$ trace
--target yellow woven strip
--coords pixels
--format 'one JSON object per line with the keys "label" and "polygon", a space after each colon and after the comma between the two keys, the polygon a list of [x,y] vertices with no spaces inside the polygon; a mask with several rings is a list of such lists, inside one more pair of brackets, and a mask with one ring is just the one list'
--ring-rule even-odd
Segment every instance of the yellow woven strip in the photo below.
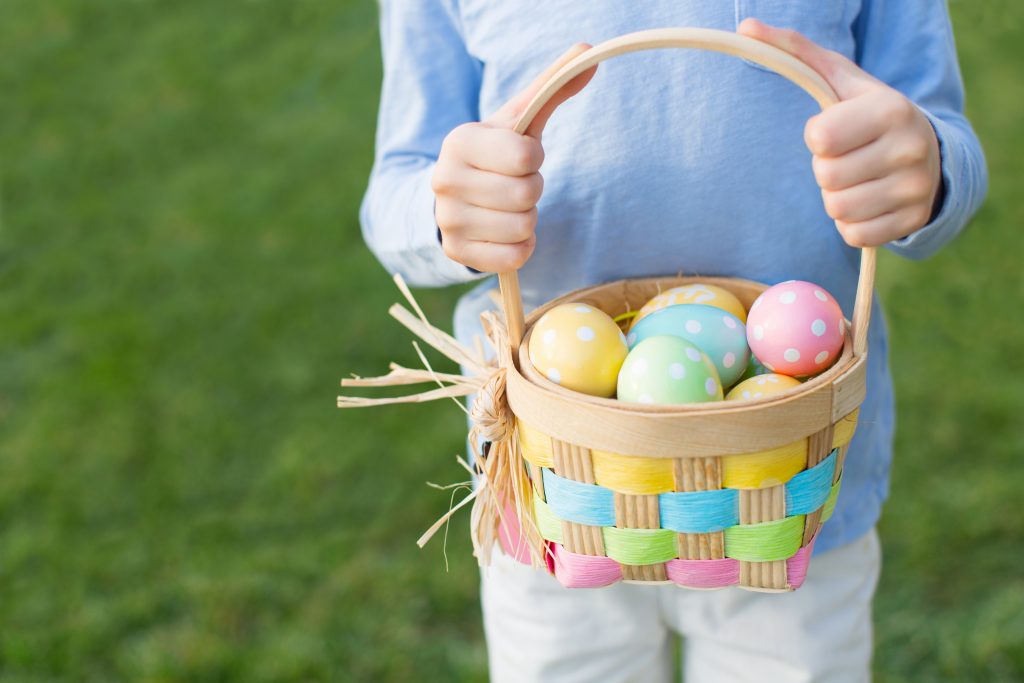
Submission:
{"label": "yellow woven strip", "polygon": [[546,540],[562,543],[562,527],[560,521],[554,514],[547,503],[538,496],[533,496],[534,503],[535,521],[542,537]]}
{"label": "yellow woven strip", "polygon": [[658,494],[674,490],[673,461],[665,458],[650,458],[626,456],[595,450],[592,454],[595,483],[620,493],[638,495]]}
{"label": "yellow woven strip", "polygon": [[852,438],[857,424],[859,409],[840,419],[836,424],[834,428],[834,434],[832,448],[836,448],[847,444]]}
{"label": "yellow woven strip", "polygon": [[722,456],[723,487],[739,489],[758,489],[784,484],[795,475],[806,468],[807,450],[807,438],[787,445],[758,453],[726,456]]}
{"label": "yellow woven strip", "polygon": [[[806,467],[807,438],[775,449],[749,454],[723,456],[723,488],[756,489],[783,484]],[[637,495],[657,494],[673,490],[672,460],[664,458],[647,458],[619,455],[602,451],[592,451],[596,483],[621,493]],[[540,467],[553,467],[553,457],[550,437],[530,427],[521,421],[517,421],[524,458],[530,463]],[[845,445],[851,440],[857,423],[858,410],[839,420],[834,429],[833,448]]]}
{"label": "yellow woven strip", "polygon": [[517,420],[519,437],[524,459],[535,466],[553,468],[553,457],[550,437],[528,426],[522,420]]}

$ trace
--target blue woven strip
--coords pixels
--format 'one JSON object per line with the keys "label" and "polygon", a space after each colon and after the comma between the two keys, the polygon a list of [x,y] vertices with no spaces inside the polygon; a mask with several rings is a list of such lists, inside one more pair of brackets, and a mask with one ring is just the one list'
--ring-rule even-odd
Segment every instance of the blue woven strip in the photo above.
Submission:
{"label": "blue woven strip", "polygon": [[613,492],[605,487],[573,481],[558,475],[548,468],[542,468],[546,498],[553,513],[562,520],[593,526],[614,527],[616,523]]}
{"label": "blue woven strip", "polygon": [[786,516],[809,514],[819,509],[825,504],[831,489],[839,449],[834,449],[823,461],[811,468],[795,475],[785,486]]}
{"label": "blue woven strip", "polygon": [[738,491],[734,489],[717,490],[692,492],[671,492],[659,494],[661,528],[671,529],[681,533],[705,533],[719,531],[739,523],[738,502]]}

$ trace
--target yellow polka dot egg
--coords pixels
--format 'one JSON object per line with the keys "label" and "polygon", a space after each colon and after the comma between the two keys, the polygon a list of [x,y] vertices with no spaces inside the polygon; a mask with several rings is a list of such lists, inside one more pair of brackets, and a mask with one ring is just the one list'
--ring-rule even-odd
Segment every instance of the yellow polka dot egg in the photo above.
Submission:
{"label": "yellow polka dot egg", "polygon": [[602,397],[611,397],[615,395],[619,371],[629,351],[624,335],[609,315],[591,305],[580,303],[568,303],[556,306],[542,315],[532,329],[528,347],[530,360],[534,367],[551,381],[574,391]]}
{"label": "yellow polka dot egg", "polygon": [[671,288],[660,293],[645,303],[641,308],[633,321],[634,325],[650,314],[673,305],[684,304],[703,304],[716,307],[726,311],[745,323],[747,318],[747,312],[737,297],[729,291],[719,286],[698,282]]}
{"label": "yellow polka dot egg", "polygon": [[779,394],[802,384],[799,380],[785,375],[770,373],[751,377],[742,381],[732,388],[725,397],[726,401],[746,400]]}

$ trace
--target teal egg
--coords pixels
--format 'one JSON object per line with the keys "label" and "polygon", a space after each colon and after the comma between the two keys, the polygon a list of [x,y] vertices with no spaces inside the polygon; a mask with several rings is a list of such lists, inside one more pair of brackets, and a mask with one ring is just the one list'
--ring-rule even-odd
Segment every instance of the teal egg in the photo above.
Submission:
{"label": "teal egg", "polygon": [[737,381],[736,384],[752,377],[768,374],[772,374],[772,371],[765,367],[751,351],[746,369]]}
{"label": "teal egg", "polygon": [[678,304],[669,306],[648,315],[636,323],[627,337],[627,342],[631,348],[648,338],[660,335],[670,335],[682,338],[698,346],[712,361],[724,386],[731,386],[739,380],[747,367],[750,355],[744,323],[734,315],[717,307],[703,304]]}
{"label": "teal egg", "polygon": [[619,400],[637,403],[667,404],[693,403],[723,400],[723,390],[714,363],[694,344],[677,336],[661,335],[650,337],[638,342],[628,354],[619,372],[616,395]]}

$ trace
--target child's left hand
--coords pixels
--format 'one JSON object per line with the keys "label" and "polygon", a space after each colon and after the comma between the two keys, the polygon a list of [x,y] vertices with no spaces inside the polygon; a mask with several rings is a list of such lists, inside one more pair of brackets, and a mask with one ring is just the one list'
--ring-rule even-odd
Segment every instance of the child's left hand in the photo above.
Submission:
{"label": "child's left hand", "polygon": [[854,247],[877,246],[906,236],[928,223],[941,199],[942,185],[939,144],[930,122],[915,104],[896,90],[870,75],[841,54],[823,48],[797,32],[768,26],[754,19],[746,19],[738,28],[739,33],[773,45],[790,53],[816,70],[833,88],[842,101],[808,120],[805,129],[805,141],[813,156],[813,171],[821,188],[826,210],[847,243]]}

